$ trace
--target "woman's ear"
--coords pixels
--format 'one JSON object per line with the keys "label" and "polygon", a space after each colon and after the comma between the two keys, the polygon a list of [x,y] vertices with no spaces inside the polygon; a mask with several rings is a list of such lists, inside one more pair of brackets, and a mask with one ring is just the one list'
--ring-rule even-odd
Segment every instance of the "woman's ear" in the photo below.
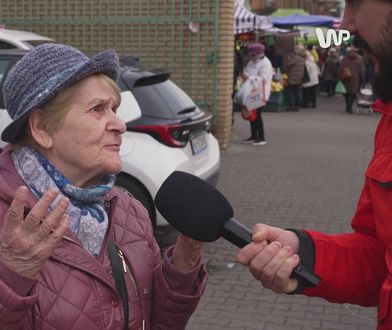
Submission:
{"label": "woman's ear", "polygon": [[43,148],[47,149],[51,148],[53,144],[53,140],[51,136],[47,130],[46,126],[43,122],[42,117],[42,109],[38,109],[34,111],[31,114],[28,119],[28,124],[30,129],[31,135],[33,139],[37,144]]}

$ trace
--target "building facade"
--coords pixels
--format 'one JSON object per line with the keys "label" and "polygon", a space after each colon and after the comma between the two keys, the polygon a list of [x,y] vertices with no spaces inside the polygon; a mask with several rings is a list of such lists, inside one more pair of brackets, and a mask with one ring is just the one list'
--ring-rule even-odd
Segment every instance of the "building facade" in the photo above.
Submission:
{"label": "building facade", "polygon": [[336,16],[340,16],[341,10],[341,0],[249,0],[249,4],[252,10],[260,14],[270,14],[275,10],[279,8],[299,8],[303,9],[309,13],[314,14]]}

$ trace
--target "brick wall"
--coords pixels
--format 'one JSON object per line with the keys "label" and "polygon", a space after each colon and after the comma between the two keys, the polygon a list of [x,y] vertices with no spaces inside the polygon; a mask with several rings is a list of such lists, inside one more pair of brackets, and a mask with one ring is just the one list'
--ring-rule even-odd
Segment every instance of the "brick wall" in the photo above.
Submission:
{"label": "brick wall", "polygon": [[[191,97],[208,110],[214,112],[215,118],[214,135],[218,138],[221,148],[225,149],[229,146],[231,127],[232,106],[231,102],[233,63],[234,35],[233,31],[234,19],[234,1],[216,0],[181,1],[147,0],[142,1],[110,0],[86,0],[64,1],[30,0],[9,1],[0,1],[0,23],[5,23],[7,28],[11,28],[31,31],[51,37],[60,42],[73,45],[86,52],[93,52],[106,48],[113,48],[123,55],[136,54],[142,62],[154,67],[168,67],[172,72],[172,79],[189,93]],[[189,20],[199,22],[199,32],[194,33],[189,30]],[[215,26],[215,17],[219,20]]]}

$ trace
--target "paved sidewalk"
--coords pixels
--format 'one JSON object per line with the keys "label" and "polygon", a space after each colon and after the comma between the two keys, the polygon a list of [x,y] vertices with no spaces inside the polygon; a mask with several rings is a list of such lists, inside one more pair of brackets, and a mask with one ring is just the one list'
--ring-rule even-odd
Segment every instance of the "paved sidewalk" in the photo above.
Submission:
{"label": "paved sidewalk", "polygon": [[[363,179],[363,174],[371,154],[373,134],[379,115],[350,115],[344,112],[343,97],[328,98],[319,96],[319,109],[303,109],[299,112],[263,113],[268,144],[264,146],[243,145],[240,140],[248,137],[250,132],[249,125],[236,114],[231,147],[222,153],[221,174],[218,187],[233,205],[236,219],[250,227],[258,221],[282,227],[311,228],[332,233],[350,231],[350,220],[356,205]],[[326,329],[363,330],[375,329],[377,309],[360,307],[347,304],[333,304],[321,299],[298,296],[278,295],[262,288],[246,269],[235,263],[236,248],[220,238],[218,242],[206,244],[205,258],[209,272],[209,280],[207,289],[187,328],[191,330],[248,329],[273,330],[297,330]]]}

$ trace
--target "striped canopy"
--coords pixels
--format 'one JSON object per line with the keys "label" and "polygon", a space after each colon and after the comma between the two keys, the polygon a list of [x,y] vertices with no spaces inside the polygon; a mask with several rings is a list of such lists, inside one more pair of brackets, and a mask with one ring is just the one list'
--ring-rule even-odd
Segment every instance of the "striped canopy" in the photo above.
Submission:
{"label": "striped canopy", "polygon": [[272,23],[270,17],[257,15],[251,12],[251,11],[237,3],[235,6],[235,34],[245,33],[257,30],[264,30],[268,29],[272,27]]}

